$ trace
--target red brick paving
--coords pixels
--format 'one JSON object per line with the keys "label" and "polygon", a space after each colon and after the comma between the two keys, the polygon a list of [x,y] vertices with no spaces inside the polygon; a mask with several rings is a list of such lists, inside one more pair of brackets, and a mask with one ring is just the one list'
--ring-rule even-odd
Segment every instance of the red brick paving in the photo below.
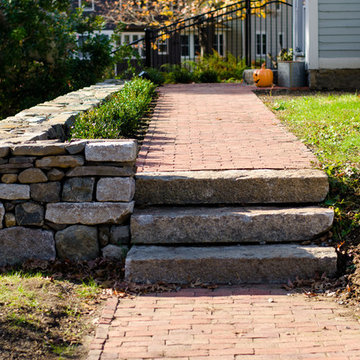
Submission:
{"label": "red brick paving", "polygon": [[288,132],[252,91],[253,87],[236,84],[178,84],[165,86],[160,89],[160,96],[150,125],[138,158],[138,172],[150,172],[196,170],[266,169],[289,169],[310,168],[312,162],[316,162],[316,158],[294,135]]}
{"label": "red brick paving", "polygon": [[[289,295],[283,290],[276,287],[264,286],[255,287],[222,287],[214,290],[202,289],[183,289],[176,293],[154,294],[127,299],[110,299],[104,311],[105,317],[99,326],[87,360],[127,359],[222,360],[285,360],[289,359],[346,360],[360,359],[360,323],[349,315],[347,309],[326,298],[309,299],[303,295]],[[112,322],[107,321],[112,313]]]}
{"label": "red brick paving", "polygon": [[[176,293],[152,294],[131,299],[109,299],[91,346],[88,360],[166,359],[185,360],[311,360],[360,360],[360,323],[347,314],[347,309],[327,299],[308,299],[303,295],[288,296],[286,292],[278,288],[264,285],[252,287],[222,287],[214,290],[202,289],[184,289]],[[285,169],[308,168],[316,159],[306,147],[284,128],[274,116],[252,92],[251,88],[233,84],[195,85],[174,85],[161,88],[161,94],[138,160],[138,172],[157,171],[244,169]]]}

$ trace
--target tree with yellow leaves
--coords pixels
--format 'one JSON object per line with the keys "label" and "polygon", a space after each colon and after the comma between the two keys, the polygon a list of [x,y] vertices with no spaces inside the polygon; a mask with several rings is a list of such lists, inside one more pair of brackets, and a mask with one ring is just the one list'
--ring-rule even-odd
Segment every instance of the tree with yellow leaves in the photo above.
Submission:
{"label": "tree with yellow leaves", "polygon": [[[133,25],[141,27],[158,27],[171,24],[172,22],[181,20],[197,15],[206,13],[213,10],[219,10],[237,2],[233,0],[117,0],[113,1],[107,0],[101,3],[102,12],[107,19],[114,23],[123,23],[127,25]],[[252,9],[252,13],[264,17],[267,15],[263,7],[272,0],[260,0],[258,1],[250,1],[250,5]],[[241,15],[244,19],[246,15],[245,5],[241,10]],[[278,0],[281,2],[285,2],[285,0]],[[240,17],[238,13],[236,17]]]}
{"label": "tree with yellow leaves", "polygon": [[[114,23],[121,23],[129,26],[143,28],[154,28],[156,35],[152,37],[152,49],[156,50],[158,41],[164,41],[182,29],[192,27],[198,35],[198,39],[200,48],[199,52],[201,56],[212,53],[216,30],[224,21],[228,21],[232,19],[245,19],[249,11],[253,15],[265,18],[267,15],[266,5],[274,0],[252,0],[248,1],[224,0],[117,0],[113,1],[107,0],[101,3],[103,7],[102,12],[108,20]],[[197,20],[186,20],[193,17]],[[284,3],[287,0],[277,0]],[[172,26],[165,29],[163,28],[170,25]]]}

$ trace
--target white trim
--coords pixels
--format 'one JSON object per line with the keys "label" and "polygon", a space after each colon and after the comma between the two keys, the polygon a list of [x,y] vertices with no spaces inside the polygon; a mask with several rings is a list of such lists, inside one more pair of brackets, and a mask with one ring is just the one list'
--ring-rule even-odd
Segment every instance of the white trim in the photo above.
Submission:
{"label": "white trim", "polygon": [[[91,0],[92,4],[92,6],[91,7],[87,7],[85,6],[83,10],[84,11],[93,11],[95,10],[94,1],[95,0]],[[79,9],[82,5],[82,0],[78,0],[79,5]]]}
{"label": "white trim", "polygon": [[319,65],[320,69],[360,69],[360,58],[357,58],[354,57],[350,58],[320,58],[319,61]]}
{"label": "white trim", "polygon": [[305,37],[305,62],[308,69],[319,69],[319,51],[318,44],[319,40],[318,36],[319,32],[318,25],[318,0],[306,0],[306,14]]}
{"label": "white trim", "polygon": [[[125,44],[125,36],[129,36],[129,41],[130,43],[134,41],[134,36],[137,36],[137,39],[144,38],[145,34],[144,32],[123,32],[121,35],[121,45]],[[140,43],[137,47],[134,45],[135,49],[136,47],[139,53],[141,59],[145,57],[145,53],[143,48]]]}
{"label": "white trim", "polygon": [[[182,36],[187,36],[189,39],[188,48],[189,46],[189,55],[185,56],[181,54],[181,59],[184,60],[193,59],[196,57],[195,48],[195,36],[199,36],[197,34],[193,32],[189,32],[189,33],[181,35]],[[213,50],[218,52],[220,56],[225,56],[226,54],[226,44],[227,46],[226,39],[226,34],[223,30],[223,32],[218,33],[215,35],[217,39],[217,48]],[[223,45],[222,46],[223,51],[221,53],[220,50],[221,46],[219,45]],[[222,36],[222,44],[220,44],[220,39]],[[180,46],[181,44],[181,38],[180,40]],[[199,47],[201,46],[198,43]]]}

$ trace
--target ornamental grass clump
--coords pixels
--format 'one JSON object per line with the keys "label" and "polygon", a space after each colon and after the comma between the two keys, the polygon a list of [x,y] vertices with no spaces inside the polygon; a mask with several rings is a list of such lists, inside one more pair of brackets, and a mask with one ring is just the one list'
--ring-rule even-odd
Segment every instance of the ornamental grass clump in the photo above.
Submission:
{"label": "ornamental grass clump", "polygon": [[135,137],[140,126],[141,120],[149,108],[156,86],[148,80],[137,78],[131,81],[126,83],[120,92],[116,93],[110,100],[99,107],[82,114],[78,116],[74,125],[71,130],[71,138],[95,139],[108,138],[106,139],[127,138]]}

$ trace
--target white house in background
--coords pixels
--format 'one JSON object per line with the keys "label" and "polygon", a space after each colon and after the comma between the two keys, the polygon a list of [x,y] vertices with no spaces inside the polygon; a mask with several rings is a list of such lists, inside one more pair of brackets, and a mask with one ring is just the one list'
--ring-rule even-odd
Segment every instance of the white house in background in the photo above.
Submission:
{"label": "white house in background", "polygon": [[309,74],[309,84],[311,88],[322,89],[340,89],[345,88],[360,89],[360,0],[306,0],[305,41],[306,46],[305,53],[305,61]]}

